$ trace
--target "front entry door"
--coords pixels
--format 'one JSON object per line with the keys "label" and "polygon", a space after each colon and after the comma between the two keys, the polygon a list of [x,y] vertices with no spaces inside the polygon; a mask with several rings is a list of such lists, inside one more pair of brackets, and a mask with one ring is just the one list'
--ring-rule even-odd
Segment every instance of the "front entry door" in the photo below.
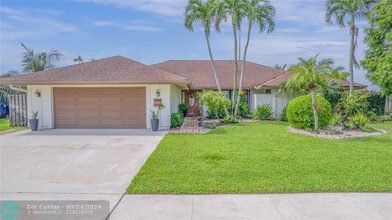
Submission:
{"label": "front entry door", "polygon": [[199,100],[197,97],[197,93],[202,91],[198,91],[186,90],[185,93],[185,101],[189,106],[188,110],[187,111],[187,117],[197,117],[201,116],[201,109]]}

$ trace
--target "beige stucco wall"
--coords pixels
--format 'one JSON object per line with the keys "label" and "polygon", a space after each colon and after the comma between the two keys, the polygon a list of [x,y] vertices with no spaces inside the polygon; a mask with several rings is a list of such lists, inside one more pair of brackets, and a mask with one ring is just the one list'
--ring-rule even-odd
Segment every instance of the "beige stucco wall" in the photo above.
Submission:
{"label": "beige stucco wall", "polygon": [[[28,116],[30,119],[32,115],[32,111],[39,111],[38,117],[40,120],[39,127],[42,129],[49,129],[54,128],[53,99],[53,88],[56,87],[146,87],[146,113],[147,117],[146,119],[147,129],[150,129],[151,125],[150,121],[151,115],[151,110],[157,110],[153,105],[154,98],[157,98],[156,91],[159,89],[162,102],[167,107],[160,112],[160,129],[170,129],[170,116],[172,112],[177,112],[179,103],[181,99],[181,89],[174,85],[163,84],[161,85],[125,85],[113,86],[91,85],[85,86],[63,85],[59,86],[45,85],[31,85],[27,86],[27,98]],[[41,97],[39,97],[35,94],[37,90],[41,92]]]}

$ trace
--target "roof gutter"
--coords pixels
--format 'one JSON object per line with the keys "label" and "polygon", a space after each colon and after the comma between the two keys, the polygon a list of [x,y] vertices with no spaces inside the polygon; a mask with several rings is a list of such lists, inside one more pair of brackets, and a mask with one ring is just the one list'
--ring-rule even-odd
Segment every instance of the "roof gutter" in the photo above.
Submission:
{"label": "roof gutter", "polygon": [[27,90],[20,87],[16,87],[12,85],[9,85],[10,89],[21,92],[23,92],[27,93]]}

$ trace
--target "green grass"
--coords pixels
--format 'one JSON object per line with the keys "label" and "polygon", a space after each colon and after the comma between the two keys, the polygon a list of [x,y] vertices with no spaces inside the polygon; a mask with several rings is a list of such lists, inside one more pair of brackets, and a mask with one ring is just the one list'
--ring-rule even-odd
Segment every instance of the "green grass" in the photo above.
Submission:
{"label": "green grass", "polygon": [[330,140],[290,133],[287,130],[288,124],[277,122],[254,123],[233,125],[217,129],[208,134],[202,135],[167,135],[150,157],[127,189],[127,193],[158,193],[183,194],[236,193],[275,193],[298,192],[392,192],[392,124],[381,124],[374,127],[388,130],[388,134],[375,137],[345,140]]}
{"label": "green grass", "polygon": [[0,118],[0,133],[1,131],[16,130],[22,130],[27,128],[25,127],[11,127],[9,121],[9,119],[7,118]]}

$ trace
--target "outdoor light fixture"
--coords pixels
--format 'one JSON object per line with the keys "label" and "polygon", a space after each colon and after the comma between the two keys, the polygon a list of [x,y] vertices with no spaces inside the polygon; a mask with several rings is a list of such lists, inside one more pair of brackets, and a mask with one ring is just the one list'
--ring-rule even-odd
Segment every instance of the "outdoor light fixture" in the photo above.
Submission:
{"label": "outdoor light fixture", "polygon": [[161,90],[157,89],[156,94],[157,97],[160,97],[160,91]]}
{"label": "outdoor light fixture", "polygon": [[41,93],[40,90],[37,89],[35,93],[37,96],[37,97],[41,97]]}

